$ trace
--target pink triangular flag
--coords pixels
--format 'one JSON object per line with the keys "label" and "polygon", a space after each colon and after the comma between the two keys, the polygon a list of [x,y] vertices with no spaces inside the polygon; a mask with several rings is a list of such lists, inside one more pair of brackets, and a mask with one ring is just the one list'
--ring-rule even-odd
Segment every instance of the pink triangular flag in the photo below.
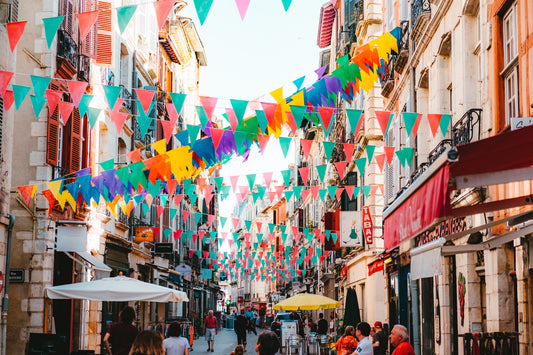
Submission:
{"label": "pink triangular flag", "polygon": [[4,109],[6,112],[9,111],[10,108],[14,102],[14,94],[12,90],[6,90],[3,96],[4,104]]}
{"label": "pink triangular flag", "polygon": [[63,94],[61,91],[47,89],[45,92],[46,95],[49,108],[49,115],[53,114],[57,106],[57,105]]}
{"label": "pink triangular flag", "polygon": [[281,195],[282,195],[285,188],[285,186],[283,185],[279,185],[281,186],[277,186],[276,185],[275,190],[279,199],[281,199]]}
{"label": "pink triangular flag", "polygon": [[218,98],[205,96],[200,96],[200,100],[203,107],[209,120],[211,120],[214,111],[217,103]]}
{"label": "pink triangular flag", "polygon": [[187,221],[188,218],[190,214],[191,213],[187,210],[183,210],[182,212],[183,216],[183,220],[184,222]]}
{"label": "pink triangular flag", "polygon": [[119,110],[123,103],[124,99],[120,98],[121,99],[118,99],[113,110],[112,110],[110,114],[110,118],[115,125],[117,129],[117,132],[120,134],[121,131],[127,118],[127,113],[120,112]]}
{"label": "pink triangular flag", "polygon": [[256,222],[257,230],[260,234],[262,227],[262,222],[258,221]]}
{"label": "pink triangular flag", "polygon": [[80,40],[84,40],[87,34],[96,21],[98,17],[99,12],[97,9],[96,11],[92,11],[88,12],[78,13],[78,22],[79,28]]}
{"label": "pink triangular flag", "polygon": [[138,89],[134,89],[136,93],[137,97],[141,104],[144,112],[147,116],[155,94],[155,91],[151,90]]}
{"label": "pink triangular flag", "polygon": [[300,174],[304,183],[304,185],[307,185],[308,176],[309,172],[309,167],[301,167],[303,168],[298,168]]}
{"label": "pink triangular flag", "polygon": [[247,185],[242,185],[244,186],[240,186],[239,189],[240,193],[244,196],[248,194],[249,190],[249,186]]}
{"label": "pink triangular flag", "polygon": [[320,189],[320,186],[318,185],[314,186],[311,186],[310,189],[314,200],[316,200]]}
{"label": "pink triangular flag", "polygon": [[13,72],[1,71],[0,72],[0,96],[4,97],[5,92],[10,81],[14,73]]}
{"label": "pink triangular flag", "polygon": [[240,219],[238,218],[232,218],[233,228],[234,226],[234,231],[237,230],[240,222]]}
{"label": "pink triangular flag", "polygon": [[71,98],[75,106],[78,106],[85,91],[89,83],[85,82],[76,81],[68,80],[67,83]]}
{"label": "pink triangular flag", "polygon": [[257,136],[257,140],[260,148],[261,154],[264,154],[267,145],[269,141],[270,137],[269,135],[258,134]]}
{"label": "pink triangular flag", "polygon": [[300,143],[304,152],[304,156],[307,161],[313,142],[315,141],[311,140],[302,139],[301,138]]}
{"label": "pink triangular flag", "polygon": [[346,158],[347,161],[351,161],[355,147],[355,145],[353,144],[347,143],[343,143],[344,150]]}
{"label": "pink triangular flag", "polygon": [[[167,111],[170,121],[172,124],[174,127],[178,119],[178,114],[176,110],[175,105],[172,103],[166,103],[166,107]],[[175,0],[170,0],[173,1]]]}
{"label": "pink triangular flag", "polygon": [[277,111],[278,104],[274,103],[267,103],[261,102],[261,106],[269,123],[270,124],[271,124],[275,117],[276,109]]}
{"label": "pink triangular flag", "polygon": [[274,191],[269,191],[268,194],[270,201],[271,202],[273,202],[275,199],[277,195],[278,194]]}
{"label": "pink triangular flag", "polygon": [[236,0],[237,7],[242,20],[244,20],[245,15],[247,11],[250,1],[251,0]]}
{"label": "pink triangular flag", "polygon": [[434,138],[439,128],[440,123],[442,115],[443,114],[427,114],[428,122],[433,136]]}
{"label": "pink triangular flag", "polygon": [[339,161],[341,162],[336,162],[335,165],[337,169],[339,176],[340,180],[342,181],[344,177],[344,173],[347,163],[346,161]]}
{"label": "pink triangular flag", "polygon": [[393,161],[394,157],[395,148],[393,147],[384,147],[385,154],[387,158],[387,160],[389,167],[390,167]]}
{"label": "pink triangular flag", "polygon": [[383,172],[384,163],[385,159],[385,154],[378,154],[380,155],[375,155],[375,159],[377,163],[381,173],[382,172]]}
{"label": "pink triangular flag", "polygon": [[348,185],[344,186],[344,187],[348,196],[350,200],[353,199],[353,194],[355,187],[354,185]]}
{"label": "pink triangular flag", "polygon": [[376,192],[378,188],[378,185],[372,185],[371,188],[370,192],[370,196],[374,197]]}
{"label": "pink triangular flag", "polygon": [[336,190],[335,197],[338,201],[340,201],[340,197],[343,191],[344,191],[344,187],[340,187]]}
{"label": "pink triangular flag", "polygon": [[60,101],[58,104],[59,109],[62,120],[64,125],[66,125],[69,119],[71,114],[74,107],[74,104],[69,102]]}
{"label": "pink triangular flag", "polygon": [[183,194],[177,194],[174,196],[176,205],[179,206],[184,196]]}
{"label": "pink triangular flag", "polygon": [[266,185],[269,190],[271,182],[271,181],[273,173],[271,172],[266,172],[262,174]]}
{"label": "pink triangular flag", "polygon": [[237,192],[237,187],[238,181],[240,177],[240,176],[236,175],[238,176],[230,176],[230,182],[234,192]]}
{"label": "pink triangular flag", "polygon": [[334,112],[335,112],[335,108],[325,107],[318,107],[318,112],[324,126],[324,131],[328,131],[330,126],[332,117]]}
{"label": "pink triangular flag", "polygon": [[205,201],[207,206],[209,206],[211,201],[213,197],[213,194],[211,193],[205,193],[204,195]]}
{"label": "pink triangular flag", "polygon": [[224,129],[212,128],[209,130],[211,131],[211,135],[215,151],[217,150],[219,144],[222,137],[224,133]]}
{"label": "pink triangular flag", "polygon": [[235,130],[238,124],[238,120],[234,111],[232,108],[225,108],[228,119],[233,132],[235,132]]}
{"label": "pink triangular flag", "polygon": [[27,22],[28,21],[20,21],[22,22],[17,22],[7,23],[6,25],[6,29],[10,46],[11,51],[13,52],[24,31],[25,26]]}
{"label": "pink triangular flag", "polygon": [[167,145],[171,138],[172,138],[173,132],[175,125],[174,123],[170,121],[160,120],[161,127],[162,127],[164,135]]}
{"label": "pink triangular flag", "polygon": [[305,189],[301,191],[302,201],[305,201],[309,195],[311,191],[309,189]]}
{"label": "pink triangular flag", "polygon": [[384,136],[386,135],[386,133],[388,126],[391,114],[387,111],[375,111],[375,114],[378,121],[380,127]]}
{"label": "pink triangular flag", "polygon": [[162,1],[157,1],[153,2],[154,7],[158,26],[158,29],[160,32],[166,20],[176,1],[177,0],[160,0]]}

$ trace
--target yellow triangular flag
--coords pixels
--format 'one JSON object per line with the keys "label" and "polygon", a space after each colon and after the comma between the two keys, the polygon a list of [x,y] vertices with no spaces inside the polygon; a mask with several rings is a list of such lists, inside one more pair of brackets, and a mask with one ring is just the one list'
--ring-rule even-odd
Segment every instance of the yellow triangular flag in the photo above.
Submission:
{"label": "yellow triangular flag", "polygon": [[293,100],[288,104],[290,105],[305,106],[304,93],[303,89],[302,91],[300,91],[290,97]]}
{"label": "yellow triangular flag", "polygon": [[165,153],[166,151],[166,140],[164,139],[162,139],[152,144],[152,146],[160,155]]}
{"label": "yellow triangular flag", "polygon": [[77,203],[71,194],[68,190],[64,190],[62,194],[65,199],[69,204],[72,208],[75,213],[77,210]]}
{"label": "yellow triangular flag", "polygon": [[61,191],[60,190],[62,186],[63,182],[63,179],[60,180],[50,181],[46,183],[53,194],[56,199],[56,200],[60,200],[61,195]]}
{"label": "yellow triangular flag", "polygon": [[280,103],[283,99],[283,87],[281,87],[271,92],[270,95],[275,99],[277,103]]}

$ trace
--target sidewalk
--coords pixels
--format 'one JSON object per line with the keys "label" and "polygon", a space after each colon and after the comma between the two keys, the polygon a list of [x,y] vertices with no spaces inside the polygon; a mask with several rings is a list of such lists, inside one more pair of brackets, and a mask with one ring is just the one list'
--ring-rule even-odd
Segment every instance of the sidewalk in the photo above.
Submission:
{"label": "sidewalk", "polygon": [[[190,355],[206,354],[229,355],[234,350],[237,345],[237,337],[235,332],[231,329],[225,329],[225,328],[218,332],[215,338],[214,348],[214,352],[208,352],[206,351],[208,347],[204,336],[194,340],[193,349]],[[252,333],[247,335],[247,350],[245,354],[251,355],[255,354],[255,346],[257,342],[257,336]],[[257,329],[258,334],[262,331],[267,329]]]}

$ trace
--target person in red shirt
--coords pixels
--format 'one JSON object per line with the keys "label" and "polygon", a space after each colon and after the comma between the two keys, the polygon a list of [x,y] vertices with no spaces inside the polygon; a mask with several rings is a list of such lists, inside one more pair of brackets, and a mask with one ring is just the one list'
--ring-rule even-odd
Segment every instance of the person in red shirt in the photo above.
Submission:
{"label": "person in red shirt", "polygon": [[207,351],[214,352],[214,343],[215,335],[218,334],[218,328],[216,316],[215,318],[212,310],[210,310],[207,317],[205,318],[204,325],[204,331],[208,345],[208,347]]}
{"label": "person in red shirt", "polygon": [[408,341],[408,335],[407,328],[402,325],[395,325],[392,330],[390,336],[390,340],[391,344],[395,349],[392,355],[415,355],[414,350],[410,343]]}
{"label": "person in red shirt", "polygon": [[[107,349],[109,355],[128,355],[133,343],[139,332],[137,328],[132,324],[136,316],[135,311],[131,306],[127,306],[119,313],[119,322],[113,323],[108,328],[103,340],[105,346]],[[110,346],[109,341],[111,341],[112,347]]]}

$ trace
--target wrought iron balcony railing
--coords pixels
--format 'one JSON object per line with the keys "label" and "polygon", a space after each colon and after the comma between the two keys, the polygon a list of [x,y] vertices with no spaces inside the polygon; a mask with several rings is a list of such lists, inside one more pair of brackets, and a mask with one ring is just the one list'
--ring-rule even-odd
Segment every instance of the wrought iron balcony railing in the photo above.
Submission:
{"label": "wrought iron balcony railing", "polygon": [[89,82],[90,76],[90,59],[88,56],[84,55],[79,55],[78,58],[78,74],[77,72],[78,79],[87,82]]}
{"label": "wrought iron balcony railing", "polygon": [[133,113],[133,98],[132,94],[126,87],[122,87],[122,92],[121,90],[120,98],[123,98],[124,100],[124,106],[128,109],[130,113]]}
{"label": "wrought iron balcony railing", "polygon": [[[60,166],[52,166],[52,179],[56,179],[67,176],[69,175],[69,171],[66,169]],[[71,182],[69,181],[70,182],[65,182],[67,183]]]}
{"label": "wrought iron balcony railing", "polygon": [[57,35],[58,37],[57,56],[66,60],[71,65],[73,70],[76,70],[78,67],[78,46],[74,40],[67,31],[59,30]]}
{"label": "wrought iron balcony railing", "polygon": [[518,346],[519,343],[518,338],[519,333],[515,332],[496,332],[492,333],[467,333],[458,335],[463,338],[463,353],[466,355],[472,355],[476,354],[483,355],[495,355],[499,354],[514,355],[519,355]]}
{"label": "wrought iron balcony railing", "polygon": [[400,41],[399,48],[399,52],[396,58],[394,69],[398,74],[402,73],[408,60],[409,56],[409,21],[402,21],[401,23],[402,35]]}
{"label": "wrought iron balcony railing", "polygon": [[431,5],[429,0],[413,0],[411,4],[411,24],[412,28],[411,29],[413,34],[417,39],[419,36],[420,30],[429,19],[431,14]]}
{"label": "wrought iron balcony railing", "polygon": [[394,88],[395,82],[395,73],[394,66],[395,68],[396,59],[392,56],[387,64],[386,63],[385,69],[385,73],[381,82],[382,89],[381,93],[383,96],[388,98],[392,92]]}

